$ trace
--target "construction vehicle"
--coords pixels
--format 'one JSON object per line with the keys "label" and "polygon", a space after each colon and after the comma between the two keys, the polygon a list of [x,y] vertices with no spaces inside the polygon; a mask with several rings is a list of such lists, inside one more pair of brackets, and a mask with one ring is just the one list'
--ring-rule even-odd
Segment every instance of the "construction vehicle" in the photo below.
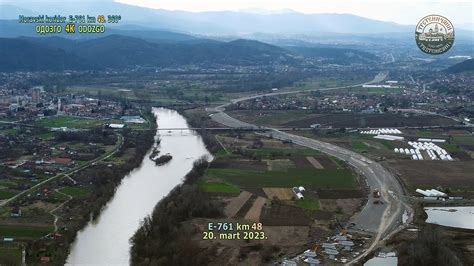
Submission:
{"label": "construction vehicle", "polygon": [[381,195],[379,190],[377,189],[376,188],[373,192],[373,197],[375,198],[379,198]]}

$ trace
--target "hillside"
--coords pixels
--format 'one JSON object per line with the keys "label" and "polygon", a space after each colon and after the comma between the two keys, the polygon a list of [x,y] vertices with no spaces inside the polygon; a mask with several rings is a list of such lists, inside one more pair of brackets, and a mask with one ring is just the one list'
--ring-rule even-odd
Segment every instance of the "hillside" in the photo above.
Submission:
{"label": "hillside", "polygon": [[37,38],[0,39],[1,54],[5,59],[0,71],[36,70],[50,70],[81,69],[94,66],[94,68],[126,68],[138,65],[155,67],[178,66],[190,64],[206,64],[210,66],[222,64],[231,65],[255,65],[279,63],[299,63],[302,59],[295,59],[291,53],[279,47],[255,41],[241,40],[229,42],[172,42],[168,41],[158,42],[149,42],[141,39],[117,35],[112,35],[101,38],[83,41],[63,39],[59,37]]}
{"label": "hillside", "polygon": [[68,69],[90,69],[94,68],[92,64],[88,64],[87,61],[73,54],[68,53],[61,49],[50,47],[37,43],[22,39],[16,39],[0,38],[0,58],[2,58],[0,66],[0,71],[6,72],[13,71],[41,71],[45,70],[56,71]]}
{"label": "hillside", "polygon": [[353,49],[342,48],[324,47],[284,47],[287,49],[295,53],[303,56],[307,58],[315,59],[321,61],[325,63],[335,64],[346,65],[357,63],[363,64],[376,62],[379,58],[373,54],[359,50]]}
{"label": "hillside", "polygon": [[0,38],[1,54],[5,59],[0,71],[12,71],[29,70],[33,71],[46,70],[55,71],[68,69],[72,70],[85,69],[119,69],[132,68],[136,66],[149,67],[177,67],[187,65],[206,65],[206,67],[217,67],[221,65],[244,66],[269,66],[277,64],[300,66],[309,61],[320,65],[329,64],[349,65],[354,64],[369,64],[377,61],[378,57],[370,53],[355,49],[327,47],[281,47],[253,40],[239,39],[227,42],[193,38],[189,35],[161,32],[151,41],[133,37],[118,35],[111,35],[95,39],[77,40],[65,39],[57,36],[36,38],[26,37],[12,39]]}
{"label": "hillside", "polygon": [[449,73],[458,73],[468,71],[474,71],[474,59],[469,59],[454,65],[450,67],[446,70]]}

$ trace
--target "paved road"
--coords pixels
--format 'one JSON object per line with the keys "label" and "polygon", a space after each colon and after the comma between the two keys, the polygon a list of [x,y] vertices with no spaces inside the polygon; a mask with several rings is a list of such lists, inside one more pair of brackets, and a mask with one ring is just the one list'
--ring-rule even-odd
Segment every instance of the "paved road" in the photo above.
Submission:
{"label": "paved road", "polygon": [[[372,195],[369,195],[369,200],[360,212],[351,218],[351,222],[355,223],[354,229],[373,233],[374,237],[371,245],[367,250],[351,261],[347,264],[354,264],[374,250],[380,241],[401,229],[403,225],[402,218],[405,211],[411,216],[412,211],[409,206],[400,199],[404,197],[404,192],[401,186],[395,177],[380,164],[365,157],[359,154],[332,144],[280,131],[276,129],[266,128],[271,131],[265,134],[281,140],[291,141],[296,144],[321,151],[344,161],[353,167],[366,178],[367,184],[371,190],[378,189],[381,193],[381,200],[386,204],[380,205],[373,204],[373,200]],[[302,92],[300,91],[293,92],[271,93],[245,97],[231,100],[231,103],[222,105],[208,111],[213,112],[210,117],[217,122],[230,127],[251,127],[257,129],[258,126],[243,122],[228,115],[224,112],[226,106],[238,102],[261,97],[287,94]],[[384,79],[388,73],[380,73],[373,80],[363,84],[368,84],[378,82]],[[330,90],[355,87],[363,85],[362,83],[357,85],[322,89],[319,90]],[[412,219],[408,218],[408,222]]]}
{"label": "paved road", "polygon": [[82,165],[72,169],[63,173],[60,173],[41,182],[24,191],[23,191],[8,199],[0,202],[0,207],[4,206],[13,201],[25,195],[29,194],[41,186],[58,178],[62,176],[66,176],[71,175],[88,167],[98,162],[105,160],[109,158],[119,150],[123,143],[123,136],[119,134],[118,139],[117,145],[110,152],[103,155],[93,160],[87,162]]}

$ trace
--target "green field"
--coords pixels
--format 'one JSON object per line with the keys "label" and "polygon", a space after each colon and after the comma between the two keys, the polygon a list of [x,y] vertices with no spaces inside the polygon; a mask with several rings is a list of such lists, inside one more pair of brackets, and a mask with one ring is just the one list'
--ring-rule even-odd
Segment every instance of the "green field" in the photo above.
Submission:
{"label": "green field", "polygon": [[17,185],[17,183],[10,180],[1,180],[0,182],[0,186],[10,188],[16,187]]}
{"label": "green field", "polygon": [[291,121],[309,118],[313,117],[317,115],[306,110],[287,110],[283,111],[273,111],[263,116],[257,117],[254,122],[258,125],[281,125]]}
{"label": "green field", "polygon": [[449,143],[443,143],[441,146],[445,149],[450,152],[459,152],[463,150],[456,144],[450,143]]}
{"label": "green field", "polygon": [[2,237],[23,238],[29,238],[36,239],[44,236],[53,231],[53,228],[47,227],[34,227],[6,225],[0,225],[0,236]]}
{"label": "green field", "polygon": [[7,199],[12,197],[17,194],[9,191],[0,190],[0,200]]}
{"label": "green field", "polygon": [[4,244],[0,246],[0,265],[20,265],[22,256],[22,251],[17,245],[9,243],[11,244]]}
{"label": "green field", "polygon": [[368,146],[364,143],[360,141],[352,141],[351,143],[352,149],[353,149],[360,152],[365,151],[367,151]]}
{"label": "green field", "polygon": [[69,199],[70,198],[66,195],[62,193],[60,193],[56,191],[55,190],[52,194],[52,198],[56,200],[64,201]]}
{"label": "green field", "polygon": [[242,187],[280,187],[285,188],[297,185],[314,188],[339,188],[337,189],[352,188],[355,186],[355,181],[350,169],[300,169],[292,168],[287,171],[256,171],[237,169],[215,168],[210,168],[207,174],[208,176],[221,179],[232,184]]}
{"label": "green field", "polygon": [[238,187],[231,185],[227,183],[219,182],[206,182],[204,183],[200,183],[199,186],[200,189],[205,192],[213,192],[232,193],[238,193],[241,191]]}
{"label": "green field", "polygon": [[297,148],[268,148],[252,149],[248,149],[248,151],[253,153],[256,157],[257,156],[264,158],[268,158],[282,156],[286,156],[284,157],[296,155],[312,156],[322,154],[318,151],[313,149],[305,148],[299,148],[299,146],[294,146]]}
{"label": "green field", "polygon": [[435,135],[433,131],[427,130],[417,130],[417,135],[421,137],[433,137]]}
{"label": "green field", "polygon": [[59,191],[65,194],[69,195],[73,197],[84,197],[89,195],[90,193],[87,189],[79,187],[66,187],[60,190]]}
{"label": "green field", "polygon": [[474,145],[474,136],[456,136],[454,137],[453,138],[453,142],[457,143],[457,144]]}
{"label": "green field", "polygon": [[369,88],[358,87],[350,89],[352,90],[350,91],[354,93],[375,94],[380,94],[399,93],[403,91],[403,89],[401,88]]}
{"label": "green field", "polygon": [[318,210],[320,206],[319,200],[310,198],[304,198],[304,199],[296,201],[296,206],[308,210]]}
{"label": "green field", "polygon": [[101,120],[81,118],[66,116],[56,116],[52,117],[48,117],[41,119],[35,123],[37,126],[50,127],[58,127],[79,128],[91,128],[103,125],[105,122]]}

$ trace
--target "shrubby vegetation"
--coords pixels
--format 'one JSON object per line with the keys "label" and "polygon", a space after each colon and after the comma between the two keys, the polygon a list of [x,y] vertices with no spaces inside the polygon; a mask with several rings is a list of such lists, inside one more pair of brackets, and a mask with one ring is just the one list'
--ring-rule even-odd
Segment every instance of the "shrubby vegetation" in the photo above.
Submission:
{"label": "shrubby vegetation", "polygon": [[60,142],[69,141],[89,142],[98,143],[102,143],[106,145],[114,145],[117,140],[114,133],[110,131],[104,130],[99,127],[93,129],[85,131],[67,132],[55,132],[55,137],[56,141]]}
{"label": "shrubby vegetation", "polygon": [[400,251],[400,259],[403,265],[436,265],[453,266],[462,265],[462,263],[455,251],[455,248],[451,238],[447,236],[439,226],[431,225],[427,225],[420,233],[416,239],[403,245]]}
{"label": "shrubby vegetation", "polygon": [[190,239],[194,233],[194,229],[187,226],[183,226],[183,222],[193,218],[200,217],[214,218],[221,217],[222,213],[219,207],[214,204],[206,193],[199,190],[196,182],[205,172],[209,164],[205,158],[201,158],[194,163],[193,169],[186,176],[182,185],[177,186],[164,198],[157,204],[151,216],[145,218],[140,227],[131,239],[132,246],[131,253],[131,263],[134,265],[204,265],[208,263],[210,258],[214,253],[215,249],[208,249],[205,251],[201,251],[200,247]]}
{"label": "shrubby vegetation", "polygon": [[165,164],[171,160],[172,158],[172,156],[167,154],[165,155],[163,155],[155,159],[154,158],[154,162],[157,164],[155,165],[161,165]]}
{"label": "shrubby vegetation", "polygon": [[207,127],[215,127],[215,125],[211,118],[207,114],[204,110],[197,110],[192,112],[180,112],[180,114],[186,117],[188,123],[191,127],[198,128],[204,128],[199,130],[198,131],[201,136],[206,147],[211,153],[217,152],[220,148],[219,144],[215,138],[215,136],[204,129]]}

